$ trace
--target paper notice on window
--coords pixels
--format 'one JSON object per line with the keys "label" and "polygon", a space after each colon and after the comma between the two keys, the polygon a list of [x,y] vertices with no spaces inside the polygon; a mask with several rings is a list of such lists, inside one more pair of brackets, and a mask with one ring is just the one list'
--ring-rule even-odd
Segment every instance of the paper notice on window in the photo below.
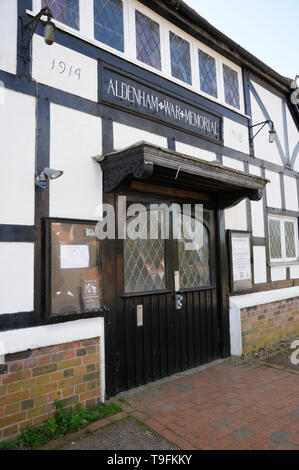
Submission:
{"label": "paper notice on window", "polygon": [[89,250],[88,245],[60,245],[60,265],[61,269],[70,269],[89,268]]}
{"label": "paper notice on window", "polygon": [[232,245],[233,267],[233,275],[234,281],[251,280],[251,271],[250,248],[250,243],[249,238],[243,238],[232,238]]}

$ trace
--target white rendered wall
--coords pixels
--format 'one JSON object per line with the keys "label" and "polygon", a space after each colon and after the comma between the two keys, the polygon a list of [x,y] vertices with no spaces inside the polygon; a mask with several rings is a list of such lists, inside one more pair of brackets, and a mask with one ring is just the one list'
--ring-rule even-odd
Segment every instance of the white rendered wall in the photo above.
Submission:
{"label": "white rendered wall", "polygon": [[17,0],[0,0],[0,69],[13,74],[16,74],[17,64]]}
{"label": "white rendered wall", "polygon": [[98,65],[97,61],[56,43],[50,46],[46,45],[42,36],[34,34],[33,42],[32,75],[33,79],[39,82],[47,85],[93,101],[98,101]]}
{"label": "white rendered wall", "polygon": [[265,247],[261,246],[254,246],[253,248],[254,276],[254,283],[257,284],[262,283],[266,283],[267,281],[267,277],[266,256],[266,251]]}
{"label": "white rendered wall", "polygon": [[22,312],[33,311],[34,307],[34,243],[0,243],[0,314],[6,314]]}
{"label": "white rendered wall", "polygon": [[[246,200],[244,200],[237,205],[229,209],[225,209],[225,228],[232,230],[242,230],[247,231],[247,217],[246,204]],[[223,165],[233,169],[235,169],[240,171],[244,171],[244,163],[238,160],[233,159],[228,157],[223,157]]]}
{"label": "white rendered wall", "polygon": [[0,224],[34,225],[34,205],[35,187],[34,183],[35,171],[35,109],[36,103],[33,97],[6,89],[4,95],[4,103],[0,105],[0,215]]}
{"label": "white rendered wall", "polygon": [[286,267],[271,267],[271,280],[274,281],[286,280]]}
{"label": "white rendered wall", "polygon": [[224,117],[223,119],[224,127],[224,145],[235,150],[249,154],[249,142],[248,127],[242,125]]}
{"label": "white rendered wall", "polygon": [[295,265],[297,266],[290,266],[290,277],[291,279],[295,279],[299,278],[299,265]]}
{"label": "white rendered wall", "polygon": [[244,164],[242,161],[233,159],[233,158],[223,156],[223,165],[230,168],[240,171],[243,171],[244,173]]}
{"label": "white rendered wall", "polygon": [[216,153],[212,152],[193,146],[179,142],[176,141],[176,151],[180,153],[198,158],[204,160],[212,162],[212,161],[216,161],[217,159]]}
{"label": "white rendered wall", "polygon": [[99,164],[91,158],[102,153],[102,134],[101,119],[81,112],[51,103],[50,163],[50,167],[65,171],[63,176],[50,183],[50,216],[70,218],[96,220],[98,213],[97,209],[102,201],[102,176]]}
{"label": "white rendered wall", "polygon": [[113,134],[114,150],[120,150],[135,144],[141,141],[145,141],[151,144],[160,146],[167,149],[167,138],[145,131],[118,123],[114,122],[113,125]]}
{"label": "white rendered wall", "polygon": [[[271,119],[274,123],[276,131],[280,141],[282,148],[285,154],[285,143],[282,108],[282,99],[253,81],[252,83],[262,101]],[[269,144],[269,132],[270,128],[268,123],[254,139],[255,157],[268,161],[282,165],[282,160],[277,146],[275,143]],[[252,93],[250,91],[252,114],[252,123],[257,124],[266,120],[266,118]],[[258,126],[253,129],[254,134],[259,130]]]}
{"label": "white rendered wall", "polygon": [[[263,199],[259,201],[251,201],[252,226],[252,232],[254,237],[264,237],[265,235],[264,220],[264,214]],[[259,167],[251,165],[249,165],[249,173],[257,176],[261,176],[261,171]]]}
{"label": "white rendered wall", "polygon": [[285,197],[286,209],[298,212],[298,200],[297,183],[296,179],[285,175],[284,178]]}
{"label": "white rendered wall", "polygon": [[281,194],[280,181],[280,177],[279,173],[275,173],[271,171],[266,170],[265,175],[266,179],[271,180],[269,181],[271,182],[266,185],[267,199],[267,206],[269,207],[278,208],[282,208]]}

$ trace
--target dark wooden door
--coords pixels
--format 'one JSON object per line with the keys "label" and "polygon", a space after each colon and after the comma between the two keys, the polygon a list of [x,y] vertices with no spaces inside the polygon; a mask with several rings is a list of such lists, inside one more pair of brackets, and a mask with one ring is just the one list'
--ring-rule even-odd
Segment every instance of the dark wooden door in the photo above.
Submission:
{"label": "dark wooden door", "polygon": [[[217,280],[217,253],[215,231],[215,214],[212,209],[204,208],[201,237],[201,243],[194,246],[194,250],[186,250],[186,239],[183,235],[180,239],[173,239],[175,225],[178,220],[171,216],[169,239],[117,240],[116,245],[116,265],[117,269],[115,338],[116,391],[120,392],[206,363],[220,357],[219,298]],[[127,205],[141,200],[149,210],[152,203],[165,204],[168,208],[174,201],[145,197],[136,194],[128,196]],[[144,215],[143,222],[147,227],[152,216],[148,212]],[[134,217],[128,217],[128,231],[134,228]],[[182,296],[182,309],[176,309],[177,295]],[[195,219],[192,211],[190,221],[194,229]],[[159,216],[155,218],[159,227]],[[180,200],[180,204],[187,202]]]}

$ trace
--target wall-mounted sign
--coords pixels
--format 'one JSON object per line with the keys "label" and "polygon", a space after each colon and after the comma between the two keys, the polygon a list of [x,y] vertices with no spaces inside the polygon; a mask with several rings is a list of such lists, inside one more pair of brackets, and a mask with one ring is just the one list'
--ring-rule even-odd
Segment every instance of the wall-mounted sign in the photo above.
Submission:
{"label": "wall-mounted sign", "polygon": [[222,117],[214,115],[206,111],[188,104],[175,98],[162,93],[161,92],[137,82],[114,71],[104,67],[102,78],[102,101],[128,109],[141,114],[149,116],[154,119],[165,122],[170,125],[187,130],[194,133],[218,142],[222,142]]}
{"label": "wall-mounted sign", "polygon": [[231,285],[232,291],[239,291],[251,289],[253,285],[252,278],[252,244],[251,239],[252,235],[251,232],[232,231],[228,231],[229,238],[231,277]]}

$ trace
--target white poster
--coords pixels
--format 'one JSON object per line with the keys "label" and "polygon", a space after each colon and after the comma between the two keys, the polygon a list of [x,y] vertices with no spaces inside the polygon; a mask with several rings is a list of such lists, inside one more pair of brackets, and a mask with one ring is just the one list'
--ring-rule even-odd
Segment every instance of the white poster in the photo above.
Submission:
{"label": "white poster", "polygon": [[232,245],[233,267],[233,275],[234,281],[238,281],[251,280],[251,272],[250,249],[250,243],[249,238],[244,238],[238,237],[240,238],[232,238]]}
{"label": "white poster", "polygon": [[61,269],[68,269],[85,268],[89,268],[89,250],[88,245],[60,245],[60,259]]}

